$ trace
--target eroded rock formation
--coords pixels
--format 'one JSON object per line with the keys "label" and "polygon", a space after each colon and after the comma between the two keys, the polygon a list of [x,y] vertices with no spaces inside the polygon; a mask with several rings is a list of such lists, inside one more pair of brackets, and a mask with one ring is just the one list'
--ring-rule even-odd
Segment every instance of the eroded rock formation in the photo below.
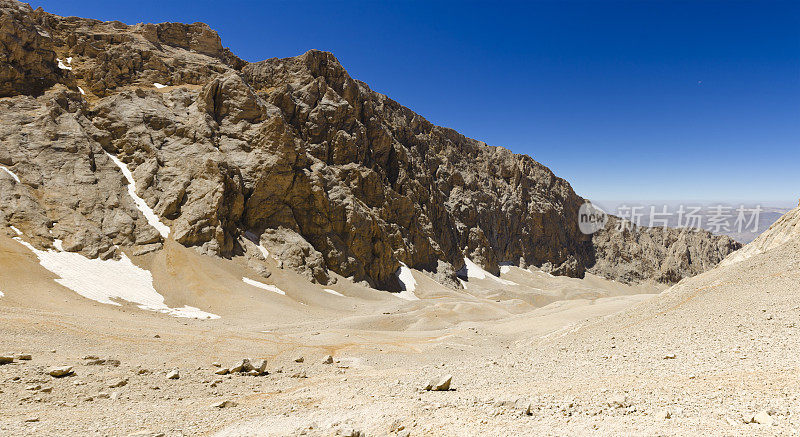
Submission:
{"label": "eroded rock formation", "polygon": [[[396,271],[401,263],[426,272],[444,284],[456,285],[455,274],[467,256],[490,272],[499,273],[498,262],[544,267],[555,274],[581,277],[588,268],[617,279],[674,281],[712,266],[736,245],[705,233],[660,238],[647,234],[586,236],[579,231],[576,218],[582,200],[568,183],[531,158],[467,138],[453,130],[437,126],[350,76],[332,54],[314,50],[297,57],[246,63],[223,48],[218,35],[203,23],[126,24],[52,15],[11,0],[0,0],[1,95],[0,164],[20,178],[20,182],[0,171],[0,225],[22,228],[40,246],[49,247],[54,239],[64,240],[64,248],[91,257],[115,257],[118,246],[151,246],[162,238],[134,205],[118,167],[105,154],[116,156],[132,171],[138,194],[171,229],[170,238],[214,256],[233,257],[255,246],[242,243],[246,231],[290,268],[319,283],[330,281],[329,271],[385,289],[397,289]],[[647,269],[633,262],[641,253],[649,257]]]}

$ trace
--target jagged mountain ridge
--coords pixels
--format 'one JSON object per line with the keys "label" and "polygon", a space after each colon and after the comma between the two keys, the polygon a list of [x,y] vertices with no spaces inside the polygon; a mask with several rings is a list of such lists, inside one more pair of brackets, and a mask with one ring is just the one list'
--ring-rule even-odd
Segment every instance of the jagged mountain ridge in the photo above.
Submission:
{"label": "jagged mountain ridge", "polygon": [[[675,281],[714,265],[738,245],[728,239],[700,232],[696,237],[706,248],[692,253],[674,245],[678,238],[649,238],[653,230],[639,229],[629,236],[593,239],[579,232],[576,218],[583,199],[562,179],[531,158],[464,137],[453,130],[439,127],[350,76],[332,54],[313,50],[298,57],[246,63],[223,47],[217,34],[203,23],[126,24],[52,15],[12,0],[1,0],[0,37],[5,55],[0,105],[2,111],[0,163],[21,179],[0,176],[1,224],[18,226],[41,247],[50,247],[54,239],[63,240],[65,250],[103,258],[117,256],[117,246],[136,246],[138,251],[158,250],[161,237],[127,196],[125,180],[106,152],[119,158],[132,170],[138,193],[171,228],[170,238],[209,254],[226,257],[244,255],[257,263],[259,257],[249,240],[260,243],[289,267],[322,284],[330,281],[329,271],[388,290],[398,288],[395,274],[401,262],[431,275],[442,283],[455,285],[455,274],[466,256],[494,274],[500,262],[541,266],[555,274],[581,277],[588,268],[615,279]],[[619,259],[629,260],[640,255],[652,258],[645,271],[632,275],[618,270]],[[641,238],[655,243],[640,246]]]}

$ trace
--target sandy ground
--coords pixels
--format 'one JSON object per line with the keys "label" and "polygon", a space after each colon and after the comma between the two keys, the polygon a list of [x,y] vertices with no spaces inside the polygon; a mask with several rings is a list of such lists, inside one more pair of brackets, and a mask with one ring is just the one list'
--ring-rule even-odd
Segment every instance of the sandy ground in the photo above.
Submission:
{"label": "sandy ground", "polygon": [[[448,290],[416,271],[418,301],[412,301],[350,283],[342,277],[334,287],[320,287],[276,267],[270,279],[259,279],[241,261],[208,258],[175,244],[132,261],[153,273],[155,287],[171,306],[191,305],[222,317],[213,321],[178,318],[126,305],[119,307],[91,301],[56,283],[28,249],[11,239],[0,235],[0,353],[31,353],[32,358],[0,366],[0,434],[5,435],[182,435],[425,435],[743,435],[796,435],[800,426],[799,316],[800,248],[791,244],[685,281],[662,293],[654,287],[630,287],[590,276],[582,280],[552,277],[542,272],[509,267],[501,279],[470,279],[465,290]],[[229,367],[243,358],[268,359],[268,376],[216,375],[215,361]],[[449,374],[453,377],[451,391],[423,391],[430,378]],[[245,284],[240,278],[249,276],[282,289],[285,296]],[[55,379],[46,373],[51,366],[74,366],[74,375]],[[118,361],[91,366],[87,355]],[[745,422],[758,413],[773,425]],[[166,379],[171,369],[180,369],[180,379]],[[211,406],[225,400],[233,404],[220,408]],[[322,358],[330,354],[335,362],[325,365]],[[345,297],[322,291],[331,288]]]}

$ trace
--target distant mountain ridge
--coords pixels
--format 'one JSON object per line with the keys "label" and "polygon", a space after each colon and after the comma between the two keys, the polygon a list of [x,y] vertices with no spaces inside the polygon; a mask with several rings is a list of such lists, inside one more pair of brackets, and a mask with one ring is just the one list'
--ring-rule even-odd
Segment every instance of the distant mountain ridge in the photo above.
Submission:
{"label": "distant mountain ridge", "polygon": [[332,272],[384,289],[397,290],[400,263],[427,273],[443,284],[458,286],[455,277],[467,257],[493,274],[499,274],[499,263],[541,267],[554,274],[582,277],[587,270],[624,282],[655,281],[671,283],[709,268],[740,246],[732,240],[703,232],[688,234],[641,228],[615,235],[610,229],[589,237],[578,230],[578,210],[583,201],[565,181],[531,158],[466,137],[451,129],[439,127],[351,77],[331,53],[313,50],[296,57],[247,63],[223,48],[219,36],[204,23],[127,24],[53,15],[14,0],[0,0],[0,41],[5,55],[1,75],[0,164],[8,173],[0,173],[0,226],[21,228],[36,246],[46,248],[61,239],[65,250],[101,258],[118,257],[120,246],[133,247],[137,253],[159,250],[164,238],[148,221],[127,190],[127,184],[113,158],[131,170],[137,194],[170,230],[168,238],[212,256],[248,258],[255,266],[268,255],[314,282],[329,283]]}

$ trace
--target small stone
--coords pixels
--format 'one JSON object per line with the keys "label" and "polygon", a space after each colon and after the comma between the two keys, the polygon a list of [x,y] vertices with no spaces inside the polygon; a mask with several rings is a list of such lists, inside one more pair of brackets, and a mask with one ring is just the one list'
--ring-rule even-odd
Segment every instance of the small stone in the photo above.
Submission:
{"label": "small stone", "polygon": [[129,433],[127,437],[164,437],[165,435],[164,433],[160,432],[147,431],[145,430],[146,431],[141,431],[130,434]]}
{"label": "small stone", "polygon": [[671,354],[667,354],[662,358],[667,359],[674,359],[678,356],[676,354],[672,353]]}
{"label": "small stone", "polygon": [[526,399],[520,398],[515,402],[514,407],[515,410],[524,415],[528,415],[528,416],[532,415],[531,406],[531,402]]}
{"label": "small stone", "polygon": [[128,382],[128,378],[123,378],[116,380],[109,384],[109,388],[117,388],[125,386]]}
{"label": "small stone", "polygon": [[294,378],[306,378],[306,372],[304,371],[299,371],[294,373],[289,377]]}
{"label": "small stone", "polygon": [[751,423],[756,423],[764,425],[774,425],[775,421],[770,414],[766,411],[761,411],[753,416]]}
{"label": "small stone", "polygon": [[218,402],[211,405],[212,408],[222,409],[223,408],[235,407],[237,405],[234,401],[228,400],[225,400]]}
{"label": "small stone", "polygon": [[176,380],[180,378],[180,374],[178,369],[174,369],[170,371],[169,371],[166,376],[167,379]]}
{"label": "small stone", "polygon": [[225,375],[231,372],[229,368],[221,368],[217,370],[214,373],[218,375]]}
{"label": "small stone", "polygon": [[109,394],[105,392],[101,392],[97,394],[97,398],[107,399],[110,398],[110,394]]}
{"label": "small stone", "polygon": [[606,403],[609,406],[613,408],[625,408],[630,406],[630,403],[626,395],[614,395],[609,398]]}
{"label": "small stone", "polygon": [[450,389],[452,379],[452,375],[446,375],[434,378],[429,381],[425,387],[425,390],[430,391],[446,391]]}
{"label": "small stone", "polygon": [[334,361],[332,356],[331,355],[327,355],[323,360],[322,363],[325,364],[332,364],[333,362]]}
{"label": "small stone", "polygon": [[341,436],[342,437],[362,437],[363,435],[360,431],[348,426],[341,428],[337,431],[337,435]]}
{"label": "small stone", "polygon": [[10,355],[0,355],[0,365],[4,364],[8,364],[13,362],[14,361],[14,357]]}
{"label": "small stone", "polygon": [[661,410],[655,414],[655,418],[658,420],[666,420],[671,418],[672,416],[670,411],[668,410]]}
{"label": "small stone", "polygon": [[62,366],[60,367],[53,367],[49,369],[47,373],[51,376],[58,378],[67,376],[73,374],[73,366]]}
{"label": "small stone", "polygon": [[51,393],[53,389],[52,387],[44,387],[42,388],[41,388],[40,392],[45,393]]}
{"label": "small stone", "polygon": [[28,423],[39,422],[39,417],[29,417],[25,419],[24,422]]}
{"label": "small stone", "polygon": [[99,356],[93,355],[88,355],[83,357],[84,360],[98,360],[100,359]]}
{"label": "small stone", "polygon": [[259,375],[267,373],[266,371],[267,365],[267,360],[263,359],[259,360],[256,360],[256,361],[252,363],[253,370],[259,373],[257,374]]}
{"label": "small stone", "polygon": [[229,369],[231,373],[235,373],[239,372],[244,373],[248,372],[253,369],[253,367],[249,359],[246,358],[241,360],[242,361],[238,363]]}
{"label": "small stone", "polygon": [[32,385],[27,387],[26,386],[26,390],[32,391],[36,391],[41,389],[41,385]]}
{"label": "small stone", "polygon": [[213,362],[212,365],[214,367],[220,368],[221,366],[221,364],[217,362]]}
{"label": "small stone", "polygon": [[26,361],[32,360],[32,355],[30,354],[17,354],[16,357],[17,360]]}
{"label": "small stone", "polygon": [[294,359],[294,362],[300,363],[304,362],[304,358],[303,356],[299,356]]}

